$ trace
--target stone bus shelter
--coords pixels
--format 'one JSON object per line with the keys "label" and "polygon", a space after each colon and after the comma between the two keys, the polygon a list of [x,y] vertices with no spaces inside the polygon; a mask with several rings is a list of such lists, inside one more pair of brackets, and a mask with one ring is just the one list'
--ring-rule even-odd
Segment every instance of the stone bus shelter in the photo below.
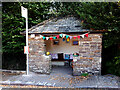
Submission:
{"label": "stone bus shelter", "polygon": [[[81,75],[82,73],[95,74],[101,74],[101,65],[102,57],[101,59],[102,47],[102,31],[96,31],[85,29],[82,28],[81,20],[76,17],[72,16],[68,16],[64,17],[60,17],[52,18],[41,23],[29,29],[29,51],[30,49],[29,56],[29,70],[36,73],[45,74],[50,74],[52,69],[52,65],[60,65],[64,66],[65,60],[66,59],[65,55],[71,55],[72,69],[73,67],[73,75]],[[79,56],[72,56],[75,53],[79,54],[77,55]],[[50,52],[50,55],[46,55],[46,52]],[[53,57],[57,59],[56,60],[52,60]],[[22,34],[25,34],[25,32],[22,32]],[[86,35],[87,33],[88,35],[88,36]],[[56,56],[51,56],[54,55]]]}

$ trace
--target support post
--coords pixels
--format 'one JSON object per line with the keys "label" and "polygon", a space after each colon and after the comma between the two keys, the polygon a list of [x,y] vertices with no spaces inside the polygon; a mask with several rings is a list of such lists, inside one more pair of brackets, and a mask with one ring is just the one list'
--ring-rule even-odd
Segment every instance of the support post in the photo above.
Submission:
{"label": "support post", "polygon": [[26,40],[27,52],[27,66],[26,64],[27,68],[26,66],[27,71],[26,73],[28,76],[29,70],[29,64],[28,51],[28,47],[29,49],[28,44],[28,14],[27,12],[26,23]]}

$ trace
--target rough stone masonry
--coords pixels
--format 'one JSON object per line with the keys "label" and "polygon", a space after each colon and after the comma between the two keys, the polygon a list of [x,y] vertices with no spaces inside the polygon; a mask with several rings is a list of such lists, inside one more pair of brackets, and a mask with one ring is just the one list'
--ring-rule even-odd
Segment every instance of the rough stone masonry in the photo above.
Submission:
{"label": "rough stone masonry", "polygon": [[[73,75],[81,75],[83,73],[96,74],[100,74],[101,72],[101,58],[102,42],[102,34],[98,34],[94,33],[95,34],[89,34],[88,37],[82,38],[80,39],[79,50],[79,55],[78,57],[74,57],[73,59],[77,59],[77,61],[72,60],[74,61],[73,64]],[[51,70],[51,57],[49,56],[45,56],[45,47],[44,40],[39,38],[39,36],[34,37],[36,38],[31,38],[29,35],[29,46],[30,50],[29,57],[29,67],[30,71],[32,71],[38,73],[50,74]]]}
{"label": "rough stone masonry", "polygon": [[38,39],[34,38],[31,38],[29,35],[29,51],[30,49],[29,58],[29,70],[33,72],[39,73],[50,74],[51,68],[51,57],[49,56],[45,56],[45,47],[44,40],[39,38]]}
{"label": "rough stone masonry", "polygon": [[75,58],[78,60],[75,62],[73,62],[73,75],[81,75],[81,73],[97,74],[101,74],[101,58],[102,42],[102,34],[88,34],[90,35],[86,38],[80,40],[79,51],[79,57],[75,57],[74,56],[74,60]]}

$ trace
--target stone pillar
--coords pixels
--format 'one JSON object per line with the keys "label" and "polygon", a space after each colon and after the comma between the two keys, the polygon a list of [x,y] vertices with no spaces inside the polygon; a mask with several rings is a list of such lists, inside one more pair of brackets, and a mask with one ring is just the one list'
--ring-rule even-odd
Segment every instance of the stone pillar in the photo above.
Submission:
{"label": "stone pillar", "polygon": [[29,35],[29,51],[30,49],[29,58],[29,70],[33,72],[44,74],[50,74],[51,70],[51,56],[46,56],[45,53],[45,45],[44,40],[39,38],[39,36],[34,37],[36,38],[31,38]]}
{"label": "stone pillar", "polygon": [[85,39],[81,39],[80,41],[79,50],[79,57],[77,57],[77,61],[74,61],[74,57],[73,59],[74,63],[73,61],[73,75],[81,75],[81,73],[96,74],[101,74],[101,59],[102,43],[102,34],[89,34],[89,36],[84,38]]}

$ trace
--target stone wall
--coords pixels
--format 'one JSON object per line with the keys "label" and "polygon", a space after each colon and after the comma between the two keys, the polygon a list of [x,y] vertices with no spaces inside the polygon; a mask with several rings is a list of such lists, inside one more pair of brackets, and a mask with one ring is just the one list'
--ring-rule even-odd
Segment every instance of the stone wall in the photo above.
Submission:
{"label": "stone wall", "polygon": [[[69,48],[63,44],[61,44],[65,46],[63,47],[62,45],[62,49],[58,47],[55,48],[54,46],[53,51],[56,51],[54,50],[58,48],[61,50],[60,52],[63,51],[64,48],[68,48],[70,50],[67,50],[61,53],[67,52],[65,53],[77,51],[79,53],[79,57],[75,57],[73,65],[73,75],[79,75],[82,73],[93,73],[100,74],[101,68],[101,58],[102,40],[102,34],[89,34],[89,36],[84,38],[81,38],[79,42],[79,49],[78,47],[76,48],[80,50],[77,50],[73,48],[75,50],[73,50],[70,48]],[[39,24],[35,26],[30,29],[29,28],[29,33],[49,33],[62,32],[60,33],[67,32],[84,32],[88,31],[90,32],[92,30],[84,29],[82,27],[81,21],[77,18],[73,16],[68,16],[66,17],[62,17],[50,19]],[[47,50],[45,47],[45,43],[43,39],[40,39],[40,36],[36,36],[33,38],[32,39],[29,35],[29,45],[30,49],[29,60],[29,65],[30,71],[36,72],[39,73],[45,73],[49,74],[51,70],[51,57],[49,56],[45,56],[45,51]],[[60,51],[55,50],[57,51],[55,53]],[[71,47],[70,45],[69,47]]]}
{"label": "stone wall", "polygon": [[101,58],[102,42],[102,34],[89,34],[89,36],[85,38],[80,40],[79,51],[79,57],[74,57],[74,59],[78,59],[76,60],[78,61],[74,60],[73,65],[73,75],[81,75],[81,73],[97,74],[101,74]]}
{"label": "stone wall", "polygon": [[[101,58],[102,42],[102,34],[89,34],[88,37],[82,38],[80,39],[79,46],[79,55],[78,57],[74,57],[73,68],[73,75],[81,75],[81,73],[97,74],[101,74]],[[29,35],[29,46],[30,50],[29,57],[29,70],[34,72],[39,73],[50,74],[51,70],[51,56],[46,56],[45,53],[46,49],[45,51],[46,45],[45,47],[45,42],[44,40],[39,38],[39,36],[37,36],[33,38],[32,39]]]}
{"label": "stone wall", "polygon": [[45,47],[44,40],[39,38],[39,36],[34,37],[36,38],[31,38],[29,35],[29,51],[30,49],[29,58],[29,70],[33,72],[39,73],[50,74],[51,70],[51,57],[50,56],[46,56],[45,53]]}

